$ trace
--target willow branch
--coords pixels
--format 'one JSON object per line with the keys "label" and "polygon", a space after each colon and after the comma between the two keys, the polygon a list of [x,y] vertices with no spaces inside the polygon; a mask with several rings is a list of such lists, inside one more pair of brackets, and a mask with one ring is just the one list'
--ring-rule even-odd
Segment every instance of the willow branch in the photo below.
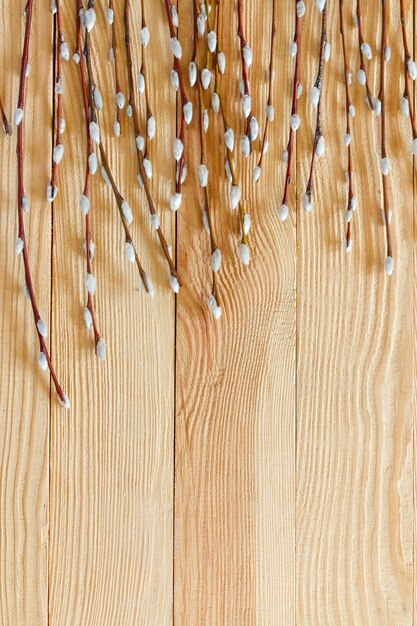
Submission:
{"label": "willow branch", "polygon": [[12,133],[12,127],[9,121],[8,120],[4,110],[3,102],[1,96],[0,97],[0,112],[5,133],[10,136]]}
{"label": "willow branch", "polygon": [[374,101],[371,90],[369,86],[368,76],[366,71],[365,58],[369,61],[372,57],[371,47],[364,41],[362,23],[361,4],[361,0],[357,0],[356,17],[357,21],[358,33],[359,47],[360,69],[358,75],[359,82],[365,86],[368,104],[372,111],[374,108]]}
{"label": "willow branch", "polygon": [[400,12],[402,35],[404,58],[404,90],[402,104],[402,110],[409,116],[413,142],[412,147],[414,156],[417,156],[417,130],[414,115],[414,109],[413,102],[410,90],[409,81],[415,79],[417,75],[417,70],[416,65],[410,53],[407,40],[405,11],[404,0],[400,0]]}

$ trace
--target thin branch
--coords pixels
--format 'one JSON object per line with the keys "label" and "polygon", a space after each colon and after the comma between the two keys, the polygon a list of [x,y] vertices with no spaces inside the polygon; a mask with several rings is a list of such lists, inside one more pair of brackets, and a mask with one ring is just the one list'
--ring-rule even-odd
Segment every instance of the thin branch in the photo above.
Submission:
{"label": "thin branch", "polygon": [[8,120],[4,110],[3,102],[1,96],[0,97],[0,112],[5,133],[10,136],[12,133],[12,127],[9,121]]}
{"label": "thin branch", "polygon": [[404,0],[400,0],[400,12],[404,57],[404,91],[401,104],[401,107],[404,113],[409,116],[413,141],[412,146],[412,151],[415,157],[417,155],[417,129],[414,114],[414,107],[409,85],[409,80],[415,80],[417,76],[417,67],[410,53],[407,40],[405,11]]}
{"label": "thin branch", "polygon": [[368,76],[366,70],[365,58],[369,61],[372,57],[372,53],[370,45],[364,41],[362,25],[361,0],[357,0],[356,16],[358,31],[359,51],[360,65],[360,69],[358,73],[358,79],[360,83],[365,86],[367,98],[367,102],[371,110],[375,110],[374,105],[374,99],[369,85]]}
{"label": "thin branch", "polygon": [[118,137],[121,133],[121,128],[122,114],[125,103],[125,97],[121,87],[119,62],[117,28],[116,14],[113,0],[109,0],[109,6],[107,10],[107,20],[111,27],[112,42],[111,47],[112,52],[111,56],[114,63],[115,97],[115,102],[116,114],[113,126],[114,134]]}
{"label": "thin branch", "polygon": [[242,109],[246,120],[246,126],[245,133],[241,140],[241,148],[242,152],[245,156],[249,156],[251,149],[251,142],[257,138],[259,131],[258,123],[252,112],[252,101],[248,76],[248,72],[253,60],[253,54],[251,49],[246,40],[243,25],[243,0],[237,0],[238,34],[240,45],[241,73],[241,81],[240,85],[242,97]]}

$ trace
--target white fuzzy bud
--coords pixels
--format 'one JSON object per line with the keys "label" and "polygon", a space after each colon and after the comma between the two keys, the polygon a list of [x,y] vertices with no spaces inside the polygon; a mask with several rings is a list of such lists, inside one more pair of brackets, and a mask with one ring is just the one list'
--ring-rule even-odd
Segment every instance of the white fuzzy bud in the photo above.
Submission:
{"label": "white fuzzy bud", "polygon": [[87,330],[89,330],[92,328],[93,324],[93,319],[90,311],[88,307],[85,307],[83,310],[83,316],[84,320]]}
{"label": "white fuzzy bud", "polygon": [[[89,256],[91,260],[94,258],[95,249],[95,245],[93,241],[91,240],[90,239],[89,248]],[[84,240],[83,245],[83,249],[85,256],[87,252],[86,241],[87,240]]]}
{"label": "white fuzzy bud", "polygon": [[250,253],[248,245],[242,242],[239,246],[239,256],[241,261],[243,265],[247,266],[250,262]]}
{"label": "white fuzzy bud", "polygon": [[378,117],[381,115],[382,109],[382,104],[380,99],[375,99],[373,106],[375,115]]}
{"label": "white fuzzy bud", "polygon": [[245,118],[246,118],[250,115],[252,103],[251,105],[251,97],[249,94],[245,94],[242,98],[242,108]]}
{"label": "white fuzzy bud", "polygon": [[209,126],[209,113],[207,109],[206,108],[203,112],[203,128],[205,133],[207,133]]}
{"label": "white fuzzy bud", "polygon": [[348,223],[352,220],[353,214],[353,212],[349,209],[348,209],[345,214],[345,218],[347,223]]}
{"label": "white fuzzy bud", "polygon": [[125,97],[123,93],[122,92],[118,92],[116,95],[116,102],[117,106],[119,109],[123,109],[125,105]]}
{"label": "white fuzzy bud", "polygon": [[48,334],[47,329],[47,327],[45,323],[42,319],[39,319],[37,322],[37,329],[40,335],[44,338],[46,338]]}
{"label": "white fuzzy bud", "polygon": [[62,117],[61,116],[59,127],[59,131],[61,135],[65,132],[66,124],[65,119]]}
{"label": "white fuzzy bud", "polygon": [[390,167],[390,163],[388,157],[383,157],[380,162],[380,167],[381,173],[385,176],[389,173]]}
{"label": "white fuzzy bud", "polygon": [[40,351],[38,357],[38,365],[40,369],[40,370],[45,371],[48,369],[48,362],[45,353],[42,351]]}
{"label": "white fuzzy bud", "polygon": [[15,245],[15,253],[17,256],[21,254],[24,248],[24,243],[23,239],[19,237],[20,238],[17,238]]}
{"label": "white fuzzy bud", "polygon": [[254,169],[253,174],[253,180],[255,183],[259,181],[261,174],[261,167],[257,165]]}
{"label": "white fuzzy bud", "polygon": [[125,244],[125,251],[126,257],[129,262],[134,263],[135,261],[135,251],[134,247],[131,242],[127,241]]}
{"label": "white fuzzy bud", "polygon": [[348,109],[349,113],[349,114],[352,118],[355,117],[356,112],[355,108],[353,104],[350,104]]}
{"label": "white fuzzy bud", "polygon": [[171,196],[170,201],[170,208],[172,212],[176,212],[180,207],[182,202],[182,194],[178,192],[176,192]]}
{"label": "white fuzzy bud", "polygon": [[323,57],[326,64],[329,61],[331,52],[331,47],[330,43],[326,41],[324,45]]}
{"label": "white fuzzy bud", "polygon": [[53,15],[56,14],[57,10],[56,0],[51,0],[50,7],[51,7],[51,11]]}
{"label": "white fuzzy bud", "polygon": [[364,70],[362,69],[360,69],[357,74],[357,78],[360,85],[365,85],[366,81],[366,74]]}
{"label": "white fuzzy bud", "polygon": [[201,72],[201,83],[204,90],[207,90],[210,85],[212,77],[212,75],[211,71],[207,68],[203,68]]}
{"label": "white fuzzy bud", "polygon": [[72,59],[78,66],[80,62],[80,56],[78,52],[75,52],[72,57]]}
{"label": "white fuzzy bud", "polygon": [[126,200],[123,200],[122,204],[121,205],[121,211],[124,218],[127,223],[128,224],[132,223],[133,220],[133,216],[132,211],[129,205]]}
{"label": "white fuzzy bud", "polygon": [[192,102],[188,102],[184,104],[183,109],[183,115],[185,123],[188,125],[191,123],[193,115],[193,107]]}
{"label": "white fuzzy bud", "polygon": [[391,276],[393,274],[394,268],[394,261],[392,257],[390,256],[385,257],[384,266],[385,274],[389,276]]}
{"label": "white fuzzy bud", "polygon": [[400,101],[400,106],[402,114],[406,116],[409,116],[409,102],[407,97],[403,96]]}
{"label": "white fuzzy bud", "polygon": [[417,77],[417,68],[416,64],[412,58],[407,59],[407,70],[410,78],[414,81]]}
{"label": "white fuzzy bud", "polygon": [[232,128],[228,128],[225,133],[225,141],[227,149],[231,152],[233,152],[234,146],[234,132]]}
{"label": "white fuzzy bud", "polygon": [[348,147],[351,143],[351,134],[347,133],[346,133],[344,139],[345,148],[346,147]]}
{"label": "white fuzzy bud", "polygon": [[318,105],[320,100],[320,90],[317,86],[313,86],[313,87],[310,93],[310,101],[311,105],[316,109]]}
{"label": "white fuzzy bud", "polygon": [[145,26],[141,29],[140,34],[140,40],[142,45],[146,48],[150,40],[150,34],[149,29]]}
{"label": "white fuzzy bud", "polygon": [[98,124],[96,122],[92,121],[89,125],[89,134],[92,141],[98,145],[100,144],[100,132]]}
{"label": "white fuzzy bud", "polygon": [[182,141],[180,138],[176,138],[174,142],[173,151],[174,157],[177,162],[180,161],[181,158],[183,154],[184,146]]}
{"label": "white fuzzy bud", "polygon": [[250,153],[250,142],[249,137],[246,136],[248,135],[243,135],[241,139],[241,150],[242,154],[246,157],[248,157]]}
{"label": "white fuzzy bud", "polygon": [[159,214],[155,213],[152,213],[150,216],[151,226],[155,229],[153,230],[158,230],[160,226],[160,218]]}
{"label": "white fuzzy bud", "polygon": [[87,32],[91,32],[96,22],[96,16],[95,12],[93,8],[90,8],[85,11],[84,16],[84,24],[87,31]]}
{"label": "white fuzzy bud", "polygon": [[152,177],[152,165],[151,161],[147,158],[144,158],[143,161],[143,166],[145,173],[146,177],[150,180]]}
{"label": "white fuzzy bud", "polygon": [[347,240],[348,239],[344,238],[343,245],[345,252],[350,252],[352,244],[352,241],[351,238],[348,245]]}
{"label": "white fuzzy bud", "polygon": [[57,164],[59,164],[62,159],[64,155],[64,148],[63,144],[58,144],[54,147],[53,154],[53,161]]}
{"label": "white fuzzy bud", "polygon": [[172,39],[171,37],[170,44],[171,50],[175,58],[180,59],[181,59],[182,55],[182,49],[180,44],[177,38],[173,37]]}
{"label": "white fuzzy bud", "polygon": [[301,83],[299,82],[298,81],[297,87],[297,91],[296,96],[298,100],[301,96],[303,91],[303,87]]}
{"label": "white fuzzy bud", "polygon": [[201,187],[206,187],[208,183],[208,175],[209,173],[207,168],[205,164],[201,163],[198,167],[198,176],[199,182]]}
{"label": "white fuzzy bud", "polygon": [[253,115],[250,120],[249,130],[250,132],[250,139],[251,141],[255,141],[259,133],[259,125],[257,120]]}
{"label": "white fuzzy bud", "polygon": [[113,124],[113,130],[114,134],[116,137],[120,137],[121,133],[121,129],[119,121],[116,119]]}
{"label": "white fuzzy bud", "polygon": [[59,396],[58,398],[59,404],[68,411],[70,408],[70,402],[68,397],[64,392],[63,397],[63,399],[62,400]]}
{"label": "white fuzzy bud", "polygon": [[272,122],[274,120],[275,114],[275,110],[273,106],[271,105],[267,105],[266,110],[266,116],[268,120]]}
{"label": "white fuzzy bud", "polygon": [[156,121],[154,116],[153,115],[148,118],[147,123],[147,133],[148,137],[150,140],[154,138],[156,131]]}
{"label": "white fuzzy bud", "polygon": [[175,90],[177,91],[179,88],[179,77],[178,73],[175,69],[171,69],[170,75],[171,83]]}
{"label": "white fuzzy bud", "polygon": [[172,23],[175,28],[178,28],[179,24],[179,19],[177,9],[175,6],[171,6],[171,15]]}
{"label": "white fuzzy bud", "polygon": [[16,126],[20,125],[21,121],[22,123],[23,115],[23,109],[21,108],[17,108],[17,109],[14,116],[14,122]]}
{"label": "white fuzzy bud", "polygon": [[191,87],[192,87],[196,84],[197,78],[197,67],[195,62],[191,61],[189,64],[188,70],[189,82]]}
{"label": "white fuzzy bud", "polygon": [[138,88],[138,92],[142,95],[144,94],[145,90],[145,78],[143,74],[141,73],[139,73],[137,79]]}
{"label": "white fuzzy bud", "polygon": [[351,211],[355,211],[357,208],[357,198],[354,196],[353,195],[350,199],[349,203],[349,207]]}
{"label": "white fuzzy bud", "polygon": [[242,51],[244,62],[247,68],[248,68],[252,65],[253,59],[253,54],[251,49],[247,44],[243,47]]}
{"label": "white fuzzy bud", "polygon": [[126,114],[130,119],[133,115],[133,108],[131,104],[128,104],[126,108]]}
{"label": "white fuzzy bud", "polygon": [[221,252],[219,248],[216,248],[213,252],[211,256],[211,265],[213,272],[218,272],[220,268],[221,264],[222,258]]}
{"label": "white fuzzy bud", "polygon": [[305,4],[303,0],[299,0],[297,3],[296,10],[297,8],[297,17],[300,18],[304,16],[306,9]]}
{"label": "white fuzzy bud", "polygon": [[283,161],[286,165],[288,162],[289,154],[287,149],[286,148],[283,152]]}
{"label": "white fuzzy bud", "polygon": [[229,162],[226,158],[225,163],[225,169],[226,175],[229,181],[232,182],[233,179]]}
{"label": "white fuzzy bud", "polygon": [[249,233],[251,226],[251,220],[249,214],[245,213],[243,217],[243,231],[244,235],[247,235]]}
{"label": "white fuzzy bud", "polygon": [[316,0],[316,6],[320,13],[322,13],[326,4],[326,0]]}
{"label": "white fuzzy bud", "polygon": [[197,30],[200,37],[204,37],[203,36],[205,32],[206,24],[206,20],[203,14],[200,13],[197,17],[196,22],[197,26]]}
{"label": "white fuzzy bud", "polygon": [[90,202],[89,198],[85,195],[84,194],[80,196],[79,204],[81,211],[83,215],[87,215],[89,211],[90,206]]}
{"label": "white fuzzy bud", "polygon": [[63,86],[61,82],[60,83],[59,81],[55,83],[54,92],[59,95],[62,95],[64,90],[63,91]]}
{"label": "white fuzzy bud", "polygon": [[208,47],[210,52],[214,53],[215,50],[217,45],[217,35],[215,31],[210,31],[208,34],[207,39]]}
{"label": "white fuzzy bud", "polygon": [[290,123],[291,129],[294,133],[295,132],[299,129],[301,121],[299,115],[297,114],[295,114],[291,116],[291,121]]}
{"label": "white fuzzy bud", "polygon": [[305,212],[308,213],[312,211],[312,198],[311,194],[307,193],[306,192],[303,196],[302,202],[302,206]]}
{"label": "white fuzzy bud", "polygon": [[114,10],[110,8],[107,8],[106,11],[106,19],[108,24],[111,25],[113,24],[114,18]]}
{"label": "white fuzzy bud", "polygon": [[112,47],[110,47],[108,57],[110,62],[114,62],[115,59],[114,54],[114,48]]}
{"label": "white fuzzy bud", "polygon": [[85,285],[87,290],[89,294],[94,295],[96,288],[96,280],[94,275],[90,273],[87,273],[86,278]]}
{"label": "white fuzzy bud", "polygon": [[48,185],[47,190],[47,199],[49,202],[53,202],[57,196],[58,190],[57,186],[55,184],[54,186]]}
{"label": "white fuzzy bud", "polygon": [[217,62],[220,73],[223,74],[225,73],[226,63],[226,59],[225,55],[223,51],[217,53]]}
{"label": "white fuzzy bud", "polygon": [[218,306],[217,300],[213,294],[211,294],[208,299],[208,307],[214,318],[216,320],[220,318],[222,312],[220,306]]}
{"label": "white fuzzy bud", "polygon": [[283,222],[288,218],[289,212],[288,207],[286,204],[282,204],[279,210],[279,218],[281,222]]}
{"label": "white fuzzy bud", "polygon": [[93,152],[91,152],[88,157],[88,162],[89,172],[92,176],[96,173],[98,166],[98,162],[96,154]]}
{"label": "white fuzzy bud", "polygon": [[361,52],[363,55],[367,60],[371,60],[372,58],[372,51],[370,45],[366,43],[362,43],[360,47]]}
{"label": "white fuzzy bud", "polygon": [[96,353],[97,357],[101,360],[104,360],[106,356],[106,346],[105,341],[101,338],[97,341],[96,348]]}
{"label": "white fuzzy bud", "polygon": [[238,185],[233,185],[230,192],[230,200],[232,209],[235,209],[238,205],[240,201],[241,197],[241,191]]}
{"label": "white fuzzy bud", "polygon": [[325,143],[324,136],[320,135],[317,140],[315,149],[316,155],[319,158],[324,154],[325,150]]}
{"label": "white fuzzy bud", "polygon": [[145,142],[144,137],[143,137],[140,135],[138,135],[135,140],[137,149],[140,151],[142,151],[144,150]]}
{"label": "white fuzzy bud", "polygon": [[296,41],[292,41],[290,45],[290,57],[294,58],[297,54],[298,47]]}
{"label": "white fuzzy bud", "polygon": [[70,57],[69,46],[68,48],[68,43],[64,41],[64,42],[61,43],[59,51],[60,53],[61,59],[62,57],[65,61],[69,61]]}
{"label": "white fuzzy bud", "polygon": [[[386,222],[386,217],[385,210],[383,209],[381,209],[381,214],[382,222],[385,226]],[[388,220],[388,224],[391,224],[392,217],[392,213],[391,209],[388,209],[387,214]]]}
{"label": "white fuzzy bud", "polygon": [[384,58],[385,62],[389,62],[389,61],[391,57],[391,48],[387,45],[385,45],[384,50]]}
{"label": "white fuzzy bud", "polygon": [[175,276],[171,275],[170,276],[170,280],[169,278],[171,288],[174,292],[174,293],[178,294],[180,289],[179,281],[178,280]]}
{"label": "white fuzzy bud", "polygon": [[214,113],[218,113],[220,109],[220,99],[219,95],[215,90],[211,95],[211,105]]}

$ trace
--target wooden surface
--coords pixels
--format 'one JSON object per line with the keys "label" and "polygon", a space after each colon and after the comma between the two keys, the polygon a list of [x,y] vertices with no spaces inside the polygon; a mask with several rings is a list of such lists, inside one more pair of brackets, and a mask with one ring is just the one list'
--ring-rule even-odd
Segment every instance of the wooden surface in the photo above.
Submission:
{"label": "wooden surface", "polygon": [[[167,284],[167,271],[150,225],[144,196],[137,184],[134,146],[129,119],[124,115],[120,140],[112,135],[114,78],[107,56],[111,36],[99,2],[95,42],[101,65],[94,64],[106,105],[101,120],[107,152],[119,187],[134,210],[133,233],[157,292],[153,301],[145,296],[134,268],[126,263],[121,225],[113,198],[98,174],[92,185],[92,214],[99,323],[109,351],[105,363],[97,361],[82,319],[85,265],[82,250],[84,224],[77,204],[83,185],[84,141],[79,76],[75,63],[64,64],[65,157],[59,170],[59,193],[52,207],[45,200],[51,150],[52,26],[48,2],[36,2],[26,118],[26,183],[32,206],[26,221],[35,283],[43,316],[49,321],[52,354],[72,407],[65,413],[36,365],[36,342],[29,304],[22,295],[23,269],[13,250],[17,233],[15,138],[0,137],[1,198],[0,237],[0,626],[386,626],[410,626],[417,621],[415,422],[416,415],[415,334],[414,177],[409,126],[398,110],[403,81],[398,0],[390,0],[389,42],[392,49],[387,88],[389,153],[392,160],[394,275],[390,280],[383,274],[384,234],[380,214],[382,188],[379,171],[380,122],[366,108],[363,88],[354,81],[351,93],[358,112],[353,123],[353,159],[359,206],[353,220],[353,249],[347,256],[342,249],[345,204],[344,89],[337,1],[329,1],[330,61],[324,71],[323,129],[327,154],[317,163],[314,182],[315,211],[305,215],[301,208],[313,137],[313,112],[307,98],[317,70],[321,18],[311,2],[302,21],[301,119],[288,221],[277,220],[285,173],[282,152],[286,144],[293,65],[287,57],[293,30],[293,0],[280,1],[274,96],[276,114],[261,180],[254,189],[251,173],[256,159],[237,159],[237,173],[252,220],[250,268],[243,268],[237,257],[237,216],[228,206],[229,183],[224,178],[220,120],[210,119],[210,190],[216,235],[224,256],[219,283],[223,315],[216,323],[205,305],[210,288],[209,243],[201,222],[202,199],[194,171],[199,161],[197,116],[186,135],[189,170],[182,207],[176,219],[168,208],[175,172],[171,146],[175,137],[176,99],[168,78],[171,64],[164,4],[147,1],[153,65],[150,96],[158,130],[150,148],[155,174],[151,187],[159,206],[166,237],[178,248],[178,265],[185,283],[176,301]],[[256,61],[250,71],[254,109],[263,128],[272,0],[244,1],[244,24]],[[9,116],[16,106],[23,27],[23,2],[2,3],[0,15],[0,87]],[[244,122],[237,102],[238,52],[235,0],[224,0],[227,72],[222,84],[226,109],[239,140]],[[375,90],[379,80],[380,1],[362,2],[365,37],[375,51],[368,75]],[[184,69],[191,53],[191,0],[179,0],[180,36],[184,44]],[[355,75],[358,67],[357,38],[352,26],[356,0],[345,0],[349,58]],[[73,1],[62,6],[64,33],[73,51],[75,32]],[[140,1],[133,0],[134,60],[138,64]],[[410,43],[414,38],[413,1],[405,0]],[[123,55],[122,1],[116,1],[116,21]]]}

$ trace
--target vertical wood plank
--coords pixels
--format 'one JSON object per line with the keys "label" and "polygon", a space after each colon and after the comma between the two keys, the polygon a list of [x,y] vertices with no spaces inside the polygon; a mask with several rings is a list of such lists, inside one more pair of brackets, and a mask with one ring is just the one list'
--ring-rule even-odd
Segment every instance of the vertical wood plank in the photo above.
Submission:
{"label": "vertical wood plank", "polygon": [[[402,70],[399,12],[399,3],[387,0],[390,14],[389,44],[393,50],[387,73],[388,147],[392,164],[390,183],[393,215],[392,226],[396,264],[395,273],[390,279],[383,274],[384,234],[380,213],[382,190],[379,170],[380,148],[380,121],[371,114],[364,102],[364,90],[354,78],[353,97],[357,112],[353,125],[354,167],[359,203],[353,222],[353,247],[348,255],[342,250],[346,190],[343,112],[344,90],[337,1],[331,3],[328,24],[333,57],[325,70],[323,124],[327,145],[326,156],[317,165],[315,183],[315,210],[309,215],[300,215],[298,230],[299,252],[298,272],[297,467],[297,624],[410,625],[413,621],[413,523],[412,475],[413,459],[412,434],[412,344],[412,162],[403,145],[404,122],[399,115],[399,80]],[[312,117],[308,96],[315,77],[321,21],[314,5],[306,13],[303,34],[308,51],[303,80],[305,87],[303,122],[299,153],[299,188],[306,182],[312,131],[307,129]],[[378,3],[362,3],[365,35],[375,54],[368,69],[373,93],[379,89],[380,7]],[[346,24],[352,32],[354,2],[346,2]],[[348,46],[354,77],[358,69],[358,49]],[[409,12],[413,3],[407,2]]]}
{"label": "vertical wood plank", "polygon": [[[114,73],[108,58],[111,34],[104,17],[105,3],[97,3],[97,23],[92,34],[96,51],[95,74],[104,98],[103,135],[106,149],[117,183],[134,211],[132,231],[145,267],[155,285],[155,299],[148,298],[141,287],[137,271],[125,258],[123,233],[115,202],[98,172],[92,183],[91,211],[96,252],[93,265],[97,280],[97,308],[101,330],[109,348],[105,363],[98,361],[83,322],[85,262],[82,252],[85,225],[77,203],[82,192],[84,165],[84,131],[78,70],[74,63],[65,66],[65,157],[60,169],[59,192],[54,211],[53,333],[59,368],[68,381],[72,408],[67,415],[52,403],[51,454],[50,605],[50,625],[168,625],[172,623],[172,537],[174,373],[174,299],[168,283],[168,276],[154,233],[150,229],[146,200],[136,181],[134,138],[130,120],[124,114],[121,139],[114,138],[112,130],[115,113]],[[167,45],[163,3],[146,3],[151,40],[148,50],[155,63],[150,90],[157,121],[157,134],[150,149],[158,185],[151,183],[158,202],[169,197],[170,181],[165,174],[171,162],[165,146],[172,145],[175,109],[173,94],[168,93],[170,61]],[[132,2],[132,28],[134,59],[137,64],[139,55],[140,2]],[[63,3],[65,34],[73,44],[75,35],[74,3]],[[122,68],[125,64],[122,21],[124,1],[114,3]],[[165,204],[160,213],[169,240],[174,240],[173,219]],[[122,85],[126,90],[126,77],[122,75]]]}
{"label": "vertical wood plank", "polygon": [[[244,199],[254,224],[250,239],[253,263],[245,269],[238,259],[238,219],[228,203],[230,187],[224,176],[223,129],[211,111],[208,139],[211,147],[209,185],[216,236],[224,258],[220,275],[221,318],[215,322],[206,306],[210,288],[209,243],[201,221],[202,196],[197,196],[196,169],[199,162],[198,126],[194,124],[188,131],[189,173],[184,203],[178,218],[179,262],[187,281],[179,296],[177,308],[177,369],[175,519],[175,623],[233,626],[259,624],[289,625],[294,623],[294,492],[295,418],[295,218],[283,225],[278,222],[276,211],[282,191],[284,166],[277,171],[287,133],[281,123],[273,126],[262,180],[254,191],[252,177],[255,158],[245,161],[240,154],[239,142],[244,130],[238,87],[239,67],[236,8],[234,2],[224,2],[224,44],[228,68],[222,83],[223,101],[236,135],[235,161]],[[263,86],[253,90],[253,108],[262,128],[265,117],[266,88],[272,3],[244,1],[244,21],[248,40],[254,51],[254,64],[250,71],[251,84]],[[180,0],[180,40],[190,42],[183,55],[188,63],[192,42],[192,1]],[[278,70],[274,92],[277,112],[288,102],[290,76]],[[289,41],[278,36],[278,58],[287,61]],[[286,26],[294,16],[292,10],[281,14]],[[260,146],[256,141],[256,158]]]}
{"label": "vertical wood plank", "polygon": [[[17,193],[16,134],[14,126],[12,138],[0,137],[0,160],[2,208],[0,212],[1,245],[0,250],[0,346],[0,587],[0,621],[3,626],[47,625],[48,454],[49,380],[37,370],[38,345],[30,303],[23,295],[24,273],[21,258],[15,258],[14,243],[17,237]],[[50,264],[51,214],[42,179],[49,146],[51,111],[48,89],[52,82],[47,53],[51,35],[50,24],[43,19],[44,8],[35,5],[30,51],[31,69],[26,88],[25,127],[25,187],[31,203],[30,213],[25,218],[34,285],[43,317],[48,321],[50,310]],[[24,2],[3,3],[0,19],[1,58],[0,87],[9,121],[17,105],[19,76],[25,23],[23,15]]]}

